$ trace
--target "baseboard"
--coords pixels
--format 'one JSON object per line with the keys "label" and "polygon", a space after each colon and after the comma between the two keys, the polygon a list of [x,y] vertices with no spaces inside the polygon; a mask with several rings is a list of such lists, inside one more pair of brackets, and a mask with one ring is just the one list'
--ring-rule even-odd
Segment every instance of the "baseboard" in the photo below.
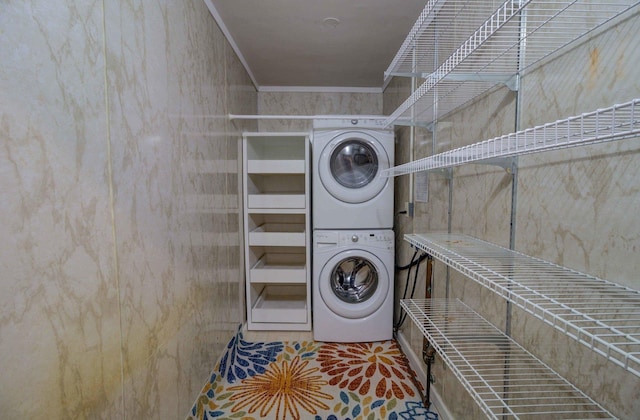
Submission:
{"label": "baseboard", "polygon": [[[409,342],[400,330],[395,337],[407,358],[418,379],[423,385],[426,384],[427,377],[426,366],[420,357],[412,349]],[[430,390],[430,398],[434,411],[438,413],[439,419],[444,420],[453,420],[454,418],[449,411],[436,389],[432,387]]]}

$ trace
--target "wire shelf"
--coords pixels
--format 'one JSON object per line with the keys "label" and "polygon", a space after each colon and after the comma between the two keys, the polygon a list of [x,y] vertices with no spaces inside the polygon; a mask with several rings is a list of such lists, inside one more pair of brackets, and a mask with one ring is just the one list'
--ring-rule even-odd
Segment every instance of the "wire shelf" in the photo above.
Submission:
{"label": "wire shelf", "polygon": [[585,274],[477,239],[464,235],[442,233],[405,235],[405,240],[506,299],[517,306],[635,375],[640,377],[640,292],[596,277]]}
{"label": "wire shelf", "polygon": [[[432,122],[500,84],[504,84],[515,90],[518,86],[517,77],[522,76],[558,51],[640,4],[639,0],[569,0],[561,1],[539,0],[506,0],[493,13],[485,9],[491,2],[481,4],[471,1],[441,1],[432,0],[426,6],[385,74],[388,78],[394,75],[420,76],[426,79],[422,85],[384,121],[387,126],[395,124],[424,125]],[[443,84],[450,84],[444,90],[449,93],[443,96],[434,88]],[[478,83],[489,84],[488,88],[473,86]],[[479,17],[490,16],[478,25]],[[467,36],[461,43],[460,36]],[[451,53],[452,45],[458,46]],[[446,57],[442,62],[438,57]]]}
{"label": "wire shelf", "polygon": [[462,44],[497,8],[498,1],[442,0],[429,0],[425,6],[385,73],[385,81],[393,76],[417,76],[421,77],[432,72]]}
{"label": "wire shelf", "polygon": [[508,419],[547,418],[613,418],[612,414],[578,389],[459,300],[430,299],[426,300],[401,300],[401,305],[488,417]]}
{"label": "wire shelf", "polygon": [[606,108],[520,131],[431,156],[384,170],[380,175],[389,177],[418,172],[445,168],[492,159],[497,159],[539,152],[618,140],[640,136],[640,98],[631,101]]}

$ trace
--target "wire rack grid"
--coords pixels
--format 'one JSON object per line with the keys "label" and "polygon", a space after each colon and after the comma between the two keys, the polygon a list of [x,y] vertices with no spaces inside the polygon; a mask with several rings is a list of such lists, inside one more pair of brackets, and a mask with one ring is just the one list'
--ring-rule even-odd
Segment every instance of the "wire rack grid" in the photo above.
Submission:
{"label": "wire rack grid", "polygon": [[614,283],[464,235],[443,233],[405,235],[405,241],[426,252],[480,284],[488,288],[517,306],[635,375],[640,377],[640,292]]}
{"label": "wire rack grid", "polygon": [[434,71],[447,58],[485,22],[487,16],[491,15],[502,1],[438,0],[429,0],[425,6],[394,58],[385,72],[385,81],[394,76],[413,76],[424,77]]}
{"label": "wire rack grid", "polygon": [[[493,14],[487,13],[474,3],[461,4],[454,2],[457,8],[449,9],[437,2],[420,17],[387,71],[386,75],[397,75],[405,71],[407,75],[422,75],[426,79],[416,91],[387,118],[386,125],[398,124],[423,125],[438,119],[498,85],[505,84],[516,90],[518,85],[513,79],[522,76],[555,53],[640,4],[639,0],[574,0],[568,1],[530,0],[507,0]],[[436,59],[448,52],[451,44],[456,44],[459,39],[446,40],[449,26],[458,27],[457,34],[471,33],[444,61],[440,62]],[[441,84],[451,84],[453,79],[453,84],[445,89],[449,94],[434,98],[428,94]],[[478,14],[491,15],[479,26],[475,26]],[[450,12],[441,14],[444,9]]]}
{"label": "wire rack grid", "polygon": [[619,140],[640,136],[640,97],[627,102],[542,125],[455,149],[387,169],[380,174],[384,176],[394,176],[449,167],[491,159],[496,159],[539,152]]}
{"label": "wire rack grid", "polygon": [[608,411],[503,333],[459,300],[433,299],[401,300],[401,305],[453,372],[483,411],[490,418],[517,419],[538,418],[614,418]]}

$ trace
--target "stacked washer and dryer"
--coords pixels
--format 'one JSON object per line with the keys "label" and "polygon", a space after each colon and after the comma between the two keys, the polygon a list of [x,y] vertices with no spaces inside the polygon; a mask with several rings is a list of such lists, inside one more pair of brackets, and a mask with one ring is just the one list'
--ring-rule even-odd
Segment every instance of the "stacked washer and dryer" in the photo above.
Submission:
{"label": "stacked washer and dryer", "polygon": [[313,126],[312,164],[313,290],[313,323],[314,339],[318,341],[349,342],[381,341],[391,339],[393,334],[394,249],[393,218],[393,179],[380,176],[381,171],[393,165],[394,153],[394,132],[384,129],[382,117],[351,118],[315,120]]}

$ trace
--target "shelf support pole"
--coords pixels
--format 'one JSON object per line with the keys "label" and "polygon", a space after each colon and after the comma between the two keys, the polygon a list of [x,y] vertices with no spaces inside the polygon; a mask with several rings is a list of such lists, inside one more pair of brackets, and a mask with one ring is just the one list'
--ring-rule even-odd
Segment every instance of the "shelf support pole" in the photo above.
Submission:
{"label": "shelf support pole", "polygon": [[[521,123],[521,113],[522,89],[520,89],[521,77],[526,51],[527,17],[527,13],[525,9],[520,12],[519,23],[518,66],[518,70],[514,78],[514,82],[518,88],[515,92],[514,131],[519,132]],[[509,233],[509,249],[515,251],[517,211],[518,170],[518,156],[512,158],[511,167],[511,180],[512,184],[511,193],[511,203]],[[510,338],[512,334],[512,317],[513,307],[511,302],[507,300],[505,319],[505,335]],[[508,374],[511,362],[508,356],[504,362],[504,371],[505,383],[503,389],[503,393],[506,400],[509,395],[510,378]]]}
{"label": "shelf support pole", "polygon": [[[452,232],[452,227],[453,193],[453,168],[447,168],[446,170],[448,182],[448,222],[447,231],[450,235]],[[450,268],[447,264],[446,271],[446,292],[445,297],[449,300],[450,290]]]}
{"label": "shelf support pole", "polygon": [[[415,194],[414,189],[415,175],[411,174],[409,178],[409,200],[407,208],[407,214],[410,218],[414,218],[414,198]],[[409,161],[413,161],[415,158],[415,153],[414,149],[415,145],[416,127],[412,124],[409,129],[410,142],[409,147]],[[411,91],[412,93],[416,90],[417,86],[417,80],[415,76],[411,78]],[[414,45],[412,56],[412,67],[415,68],[416,64],[416,49]],[[411,122],[415,121],[415,110],[416,109],[412,108],[411,113]]]}

